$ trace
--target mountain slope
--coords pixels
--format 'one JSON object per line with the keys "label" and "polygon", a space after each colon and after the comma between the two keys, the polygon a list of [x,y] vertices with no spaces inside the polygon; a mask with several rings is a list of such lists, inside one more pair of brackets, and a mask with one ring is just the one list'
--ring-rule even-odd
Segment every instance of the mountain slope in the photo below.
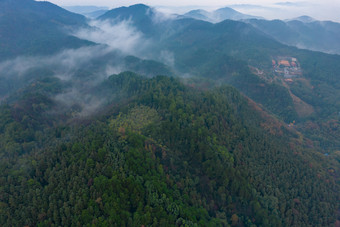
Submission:
{"label": "mountain slope", "polygon": [[276,20],[272,21],[260,20],[247,20],[247,22],[253,25],[253,26],[270,35],[274,38],[283,43],[301,48],[335,54],[340,54],[340,45],[339,41],[340,37],[340,24],[335,22],[327,21],[314,21],[309,18],[298,18],[295,20],[285,21],[287,22]]}
{"label": "mountain slope", "polygon": [[65,48],[76,48],[84,45],[88,45],[91,43],[66,34],[68,29],[81,26],[86,26],[86,21],[84,17],[76,14],[71,13],[59,7],[48,2],[38,2],[31,0],[19,0],[15,1],[7,0],[1,0],[0,5],[0,60],[2,60],[20,55],[46,54],[50,54]]}
{"label": "mountain slope", "polygon": [[296,119],[296,114],[292,107],[292,100],[285,88],[279,85],[273,85],[253,75],[249,70],[248,65],[261,66],[266,66],[270,60],[270,55],[267,50],[274,49],[280,49],[283,45],[275,41],[263,33],[244,23],[235,21],[228,20],[215,24],[189,19],[175,22],[176,23],[181,23],[184,27],[178,26],[177,32],[165,40],[160,46],[173,51],[175,58],[175,66],[177,70],[204,78],[209,78],[216,81],[231,84],[235,86],[255,101],[259,102],[267,108],[288,122]]}
{"label": "mountain slope", "polygon": [[[300,146],[295,142],[295,132],[283,127],[276,127],[277,131],[268,130],[268,118],[250,105],[234,88],[224,87],[204,92],[186,87],[174,78],[158,77],[147,79],[131,73],[123,73],[107,78],[97,91],[107,90],[118,95],[102,115],[70,121],[58,121],[49,110],[53,105],[41,96],[20,101],[33,107],[40,106],[45,108],[27,108],[20,118],[16,114],[17,105],[2,106],[0,118],[0,144],[11,149],[1,153],[1,193],[0,221],[2,225],[83,225],[90,223],[97,225],[165,225],[169,226],[194,224],[219,226],[228,225],[249,225],[253,224],[267,226],[305,225],[316,224],[328,226],[334,223],[338,197],[334,176],[327,171],[327,164],[320,155],[313,153],[303,153]],[[32,117],[39,113],[48,118],[43,127],[31,129],[37,125]],[[30,116],[32,110],[37,112]]]}
{"label": "mountain slope", "polygon": [[[311,138],[317,146],[321,145],[321,152],[325,153],[337,151],[340,145],[335,137],[340,135],[340,131],[337,126],[333,127],[334,131],[328,125],[332,124],[339,125],[338,113],[340,109],[339,97],[340,93],[339,88],[339,56],[303,50],[281,44],[268,35],[253,27],[242,22],[227,20],[216,24],[190,19],[180,19],[169,23],[171,32],[162,32],[166,35],[162,40],[158,52],[164,49],[174,53],[174,67],[181,72],[210,79],[215,83],[226,83],[234,85],[242,92],[257,102],[263,105],[266,109],[282,119],[287,123],[298,122],[300,128],[306,135],[310,135],[310,121],[316,123],[323,133],[318,136],[315,130]],[[278,76],[273,72],[272,59],[281,56],[294,57],[298,59],[304,74],[287,84],[282,76]],[[311,115],[297,115],[300,107],[296,101],[297,96],[305,105],[311,107],[316,111]],[[252,72],[248,69],[257,69],[260,73],[256,76],[256,70]],[[287,26],[281,21],[275,21],[279,25]],[[174,26],[177,30],[171,29]],[[328,138],[332,138],[332,143]]]}

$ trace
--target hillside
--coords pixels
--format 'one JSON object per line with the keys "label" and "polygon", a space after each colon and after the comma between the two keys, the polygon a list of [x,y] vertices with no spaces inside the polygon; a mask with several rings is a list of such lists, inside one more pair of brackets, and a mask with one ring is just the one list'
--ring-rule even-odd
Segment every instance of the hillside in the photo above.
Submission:
{"label": "hillside", "polygon": [[[113,96],[119,94],[102,114],[88,118],[75,118],[64,121],[50,113],[55,104],[41,94],[36,94],[34,99],[20,99],[21,106],[27,105],[24,112],[18,112],[18,104],[1,107],[1,145],[7,148],[1,154],[1,195],[1,225],[85,225],[91,223],[97,225],[200,225],[248,225],[253,224],[267,226],[274,224],[278,226],[319,224],[327,227],[335,222],[339,188],[322,157],[313,153],[307,154],[294,142],[296,134],[282,127],[276,132],[284,136],[277,137],[263,125],[267,120],[255,109],[232,87],[224,87],[204,92],[186,87],[173,78],[157,77],[149,80],[129,72],[109,77],[100,90],[109,90]],[[44,120],[37,124],[36,116]]]}
{"label": "hillside", "polygon": [[31,0],[2,0],[0,3],[0,61],[22,55],[42,55],[51,54],[67,48],[77,48],[91,44],[91,42],[79,39],[68,34],[69,29],[73,29],[80,26],[87,26],[85,17],[67,11],[49,2],[39,2]]}

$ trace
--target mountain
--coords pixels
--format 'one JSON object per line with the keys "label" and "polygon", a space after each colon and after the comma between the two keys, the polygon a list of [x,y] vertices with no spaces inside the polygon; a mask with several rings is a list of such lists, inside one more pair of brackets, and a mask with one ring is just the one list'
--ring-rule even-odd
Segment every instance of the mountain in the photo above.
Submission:
{"label": "mountain", "polygon": [[154,12],[150,7],[143,4],[136,4],[138,5],[134,5],[127,7],[122,7],[110,10],[103,15],[97,18],[100,20],[114,20],[118,21],[129,20],[131,19],[134,24],[141,28],[144,23],[145,26],[149,26],[152,22],[151,17],[153,16]]}
{"label": "mountain", "polygon": [[86,20],[83,16],[69,12],[59,7],[48,2],[39,2],[31,0],[18,0],[14,1],[10,0],[2,0],[0,3],[0,41],[1,45],[0,52],[0,59],[2,60],[20,55],[49,54],[67,48],[74,48],[91,44],[90,42],[84,40],[80,40],[74,36],[68,35],[68,29],[82,26],[86,26]]}
{"label": "mountain", "polygon": [[214,15],[216,15],[220,22],[227,19],[232,20],[239,20],[250,19],[261,18],[259,17],[243,14],[231,8],[227,7],[224,8],[221,8],[214,11]]}
{"label": "mountain", "polygon": [[85,18],[81,16],[67,11],[60,7],[53,4],[49,2],[39,2],[31,0],[15,0],[17,1],[9,0],[3,0],[0,2],[1,6],[1,16],[2,20],[9,19],[13,19],[7,17],[13,16],[16,12],[19,17],[22,17],[30,15],[31,17],[25,18],[31,20],[37,19],[51,21],[49,22],[56,21],[53,23],[59,23],[70,26],[75,25],[79,26],[85,24]]}
{"label": "mountain", "polygon": [[310,17],[305,15],[306,16],[301,16],[287,21],[293,21],[295,20],[300,21],[304,23],[308,23],[316,21],[314,18]]}
{"label": "mountain", "polygon": [[122,7],[110,10],[103,15],[97,18],[98,20],[103,21],[111,21],[112,25],[120,22],[125,21],[132,25],[145,35],[146,38],[153,39],[156,43],[165,35],[170,35],[167,33],[172,33],[175,28],[168,23],[172,23],[172,19],[169,18],[162,13],[157,11],[157,10],[146,5],[142,4],[133,5],[128,7]]}
{"label": "mountain", "polygon": [[334,54],[340,54],[340,45],[339,41],[340,35],[340,24],[335,22],[327,21],[316,21],[311,18],[307,17],[301,17],[296,19],[287,21],[286,22],[278,20],[269,21],[265,20],[260,20],[252,19],[246,21],[260,30],[270,35],[274,38],[282,43],[304,49],[308,49],[318,51]]}
{"label": "mountain", "polygon": [[227,19],[230,20],[238,20],[251,19],[260,18],[254,16],[243,14],[231,8],[227,7],[223,8],[221,8],[216,10],[212,12],[209,12],[201,9],[189,11],[189,12],[183,15],[183,16],[200,20],[208,21],[213,23],[217,23]]}
{"label": "mountain", "polygon": [[[340,107],[339,99],[340,95],[339,85],[340,79],[338,73],[340,69],[337,63],[340,59],[339,55],[331,55],[299,49],[283,45],[259,30],[243,22],[227,20],[216,24],[212,24],[207,22],[187,19],[176,21],[182,25],[175,25],[177,32],[165,39],[160,46],[174,52],[175,66],[180,72],[198,76],[203,80],[207,78],[212,79],[217,83],[227,83],[236,87],[246,95],[287,123],[298,122],[300,130],[317,144],[321,144],[321,150],[339,150],[340,143],[335,138],[340,135],[340,130],[332,131],[331,124],[339,125],[338,119]],[[296,58],[300,62],[303,72],[302,76],[286,81],[284,76],[277,75],[273,69],[272,60],[282,56],[289,59]],[[322,130],[310,130],[311,124],[317,128]],[[280,24],[285,24],[281,21],[275,21]]]}

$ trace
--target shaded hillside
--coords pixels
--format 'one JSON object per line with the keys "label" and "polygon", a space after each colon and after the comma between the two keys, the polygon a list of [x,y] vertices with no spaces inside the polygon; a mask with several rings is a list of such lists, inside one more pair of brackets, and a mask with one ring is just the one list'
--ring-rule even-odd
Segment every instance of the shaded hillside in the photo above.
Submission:
{"label": "shaded hillside", "polygon": [[31,0],[18,0],[14,1],[8,0],[1,0],[0,5],[0,61],[20,55],[50,54],[68,48],[77,48],[82,46],[91,44],[91,42],[82,40],[67,34],[67,29],[73,28],[81,26],[86,26],[86,22],[85,17],[69,12],[59,7],[48,2],[38,2]]}

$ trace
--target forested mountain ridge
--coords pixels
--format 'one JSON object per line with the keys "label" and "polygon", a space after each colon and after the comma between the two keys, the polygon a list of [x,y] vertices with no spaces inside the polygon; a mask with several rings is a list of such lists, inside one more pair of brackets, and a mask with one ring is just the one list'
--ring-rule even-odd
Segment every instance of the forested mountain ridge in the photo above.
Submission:
{"label": "forested mountain ridge", "polygon": [[[15,117],[16,104],[1,108],[1,144],[7,147],[7,152],[1,154],[1,215],[2,225],[85,225],[91,223],[97,225],[203,225],[274,225],[279,226],[318,223],[325,226],[335,223],[338,195],[338,187],[333,176],[316,161],[321,156],[311,153],[302,155],[299,146],[293,140],[295,133],[281,127],[279,131],[284,131],[281,138],[269,133],[263,124],[265,120],[234,88],[226,87],[204,92],[185,86],[173,78],[159,77],[148,79],[129,73],[110,76],[101,86],[101,90],[109,90],[120,95],[113,98],[114,107],[105,111],[104,115],[65,124],[55,120],[48,110],[54,105],[48,105],[42,95],[31,102],[31,106],[44,106],[31,115],[28,107],[21,118]],[[49,118],[42,128],[33,123],[38,113]],[[23,133],[15,138],[12,133]],[[12,142],[5,139],[11,138]]]}

